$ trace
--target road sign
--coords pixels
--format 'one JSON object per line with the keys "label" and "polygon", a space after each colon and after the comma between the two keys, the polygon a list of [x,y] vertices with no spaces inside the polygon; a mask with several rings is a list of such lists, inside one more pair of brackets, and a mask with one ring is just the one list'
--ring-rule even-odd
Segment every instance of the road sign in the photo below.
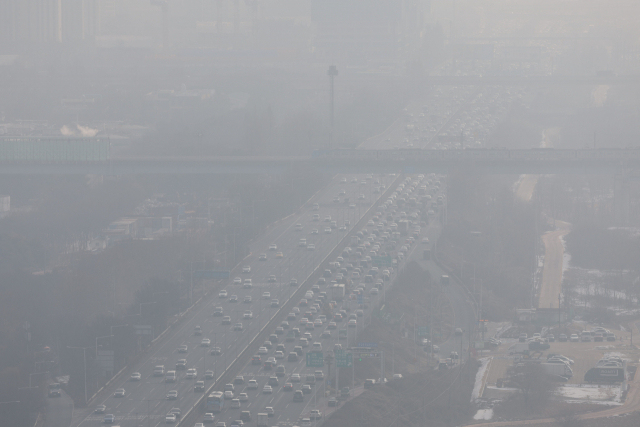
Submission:
{"label": "road sign", "polygon": [[420,336],[428,336],[429,334],[429,327],[427,326],[419,326],[417,329],[417,335]]}
{"label": "road sign", "polygon": [[365,358],[378,358],[381,356],[381,352],[360,352],[356,354],[356,356],[360,362],[361,360]]}
{"label": "road sign", "polygon": [[374,256],[372,257],[371,257],[373,265],[378,266],[387,267],[391,267],[392,265],[392,258],[389,256],[384,257],[382,256]]}
{"label": "road sign", "polygon": [[353,358],[352,353],[347,353],[343,351],[341,351],[336,353],[336,361],[337,367],[351,367],[353,362]]}
{"label": "road sign", "polygon": [[210,270],[198,270],[193,272],[193,278],[212,279],[228,279],[230,276],[230,272],[227,270],[222,271]]}
{"label": "road sign", "polygon": [[306,358],[306,366],[309,367],[323,367],[324,363],[323,353],[321,352],[308,352]]}
{"label": "road sign", "polygon": [[138,335],[152,335],[153,333],[153,328],[152,326],[144,325],[134,325],[135,334]]}
{"label": "road sign", "polygon": [[358,347],[367,348],[373,348],[378,347],[378,343],[374,342],[359,342],[358,345]]}

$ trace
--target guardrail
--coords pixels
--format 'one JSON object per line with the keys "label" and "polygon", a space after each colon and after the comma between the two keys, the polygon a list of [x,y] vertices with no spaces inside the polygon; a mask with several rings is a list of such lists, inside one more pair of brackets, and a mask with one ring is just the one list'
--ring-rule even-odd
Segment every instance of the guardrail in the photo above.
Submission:
{"label": "guardrail", "polygon": [[181,427],[196,423],[197,416],[202,408],[202,404],[219,383],[225,384],[231,381],[235,377],[237,370],[243,366],[259,347],[261,342],[267,334],[267,330],[274,328],[278,321],[285,318],[285,316],[296,303],[304,294],[314,280],[321,274],[329,259],[331,259],[341,252],[352,235],[354,235],[361,226],[367,222],[373,209],[377,209],[383,199],[393,192],[402,178],[401,173],[394,181],[367,210],[350,231],[346,233],[343,237],[312,271],[307,277],[273,315],[254,337],[241,351],[223,372],[187,412],[177,425]]}

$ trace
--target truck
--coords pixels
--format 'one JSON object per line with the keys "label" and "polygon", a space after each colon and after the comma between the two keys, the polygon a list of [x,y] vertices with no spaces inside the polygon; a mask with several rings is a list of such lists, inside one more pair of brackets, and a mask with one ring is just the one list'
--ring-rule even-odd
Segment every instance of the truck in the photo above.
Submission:
{"label": "truck", "polygon": [[331,298],[336,301],[342,300],[345,296],[345,285],[343,284],[334,284],[331,289]]}
{"label": "truck", "polygon": [[269,427],[268,420],[268,414],[266,413],[258,413],[257,416],[257,427]]}
{"label": "truck", "polygon": [[584,381],[590,383],[608,383],[623,382],[625,379],[625,369],[622,367],[595,367],[590,369],[586,372],[584,377]]}
{"label": "truck", "polygon": [[558,377],[571,378],[573,375],[572,369],[566,364],[562,363],[541,363],[540,365],[544,370],[546,374],[551,376]]}

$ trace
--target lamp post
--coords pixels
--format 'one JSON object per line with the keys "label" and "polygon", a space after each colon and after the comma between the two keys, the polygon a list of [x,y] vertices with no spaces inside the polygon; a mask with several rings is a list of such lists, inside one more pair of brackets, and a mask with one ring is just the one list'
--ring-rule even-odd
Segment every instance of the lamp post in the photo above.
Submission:
{"label": "lamp post", "polygon": [[81,349],[83,350],[84,360],[84,385],[85,405],[87,402],[87,376],[86,355],[86,350],[92,348],[92,346],[90,347],[75,347],[67,346],[67,348],[72,349]]}

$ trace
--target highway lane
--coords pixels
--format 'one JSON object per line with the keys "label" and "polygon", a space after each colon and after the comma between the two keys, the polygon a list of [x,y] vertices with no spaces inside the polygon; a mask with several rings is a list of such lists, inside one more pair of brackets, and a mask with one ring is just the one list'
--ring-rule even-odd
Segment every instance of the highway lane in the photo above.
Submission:
{"label": "highway lane", "polygon": [[[141,420],[146,420],[148,424],[157,425],[164,421],[163,417],[173,407],[179,407],[185,412],[200,396],[193,391],[193,380],[186,380],[184,371],[178,371],[178,383],[166,384],[161,377],[153,377],[153,366],[164,364],[166,370],[173,369],[178,359],[186,358],[189,366],[198,368],[198,379],[202,379],[204,370],[209,369],[221,372],[250,340],[276,309],[271,307],[270,301],[261,299],[262,292],[270,292],[272,297],[283,300],[294,291],[288,284],[290,278],[304,279],[337,242],[344,231],[332,230],[330,234],[324,232],[324,226],[330,226],[323,220],[327,216],[337,217],[341,226],[346,218],[353,224],[373,200],[371,186],[349,181],[345,184],[337,181],[325,191],[321,191],[311,203],[320,203],[317,212],[308,208],[275,225],[259,243],[251,247],[252,254],[245,264],[251,266],[251,273],[245,274],[233,272],[232,277],[252,278],[253,288],[244,290],[241,285],[226,285],[229,295],[238,295],[239,303],[229,302],[230,298],[223,299],[215,298],[198,307],[189,320],[182,323],[178,331],[155,348],[151,356],[133,368],[143,376],[140,381],[121,380],[109,387],[108,392],[121,387],[126,390],[124,398],[109,397],[96,400],[95,404],[106,404],[106,413],[113,413],[121,426],[136,425]],[[244,332],[233,332],[230,325],[220,325],[220,318],[211,316],[215,306],[222,306],[226,315],[230,315],[232,323],[243,321]],[[356,195],[357,203],[350,203],[341,207],[332,200],[342,190]],[[211,356],[198,345],[204,336],[212,341],[211,347],[220,346],[223,353],[219,356]],[[94,425],[102,421],[103,416],[85,411],[81,414],[85,417],[75,425]],[[316,250],[308,250],[297,245],[301,235],[316,246]],[[178,399],[174,401],[165,400],[169,390],[178,390]],[[241,319],[245,310],[253,310],[253,320]],[[204,331],[202,337],[193,335],[195,325],[200,325]],[[187,354],[178,353],[177,348],[183,344],[189,345]],[[258,261],[257,253],[267,253],[267,261]],[[296,223],[303,223],[303,232],[294,232]],[[276,251],[267,251],[270,243],[275,243],[278,247]],[[276,274],[276,283],[268,283],[268,276]],[[319,214],[322,221],[312,221],[313,213]],[[241,302],[249,295],[253,298],[250,304]],[[274,257],[279,250],[283,252],[283,258]],[[318,234],[311,234],[312,228],[318,228]],[[393,177],[384,177],[385,182],[390,182]],[[360,194],[365,194],[365,199],[357,199]]]}

